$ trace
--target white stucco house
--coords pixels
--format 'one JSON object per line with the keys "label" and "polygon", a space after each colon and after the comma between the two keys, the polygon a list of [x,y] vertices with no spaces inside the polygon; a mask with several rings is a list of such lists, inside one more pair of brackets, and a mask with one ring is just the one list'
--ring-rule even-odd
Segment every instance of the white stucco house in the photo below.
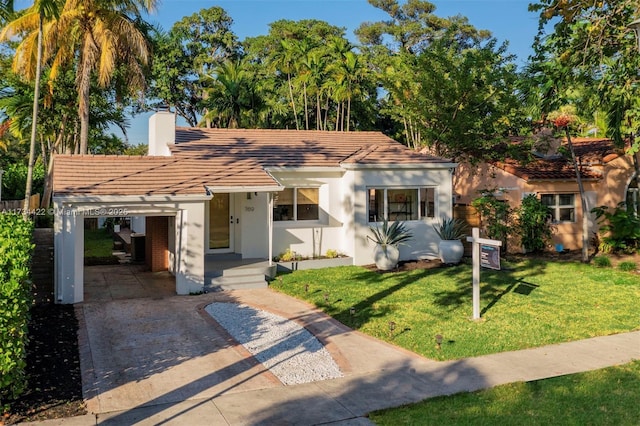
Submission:
{"label": "white stucco house", "polygon": [[355,265],[373,264],[373,243],[367,240],[370,226],[386,218],[405,221],[414,234],[413,240],[401,248],[401,260],[437,257],[439,239],[431,226],[441,218],[452,216],[452,176],[456,164],[444,159],[413,151],[378,132],[339,132],[243,129],[176,128],[174,114],[160,111],[150,118],[149,156],[56,156],[54,163],[55,253],[55,278],[56,298],[59,303],[77,303],[83,300],[84,219],[88,217],[121,216],[146,217],[147,263],[152,270],[170,270],[175,276],[177,294],[202,291],[206,272],[206,257],[232,252],[242,259],[262,259],[267,262],[288,249],[304,256],[323,255],[329,248],[350,257]]}

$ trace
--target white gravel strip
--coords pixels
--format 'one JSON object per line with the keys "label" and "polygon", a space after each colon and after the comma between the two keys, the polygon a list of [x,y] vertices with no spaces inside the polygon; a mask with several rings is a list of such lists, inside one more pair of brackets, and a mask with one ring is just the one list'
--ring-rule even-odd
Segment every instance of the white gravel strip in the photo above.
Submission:
{"label": "white gravel strip", "polygon": [[275,375],[285,385],[299,384],[342,377],[341,372],[329,353],[317,339],[305,329],[294,322],[273,314],[247,306],[243,304],[215,302],[205,307],[206,312],[210,314],[232,337],[246,348],[252,355]]}

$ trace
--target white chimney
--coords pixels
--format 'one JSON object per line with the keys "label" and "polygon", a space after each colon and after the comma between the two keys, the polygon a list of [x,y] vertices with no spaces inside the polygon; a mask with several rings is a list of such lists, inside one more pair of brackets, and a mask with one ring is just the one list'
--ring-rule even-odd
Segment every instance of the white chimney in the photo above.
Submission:
{"label": "white chimney", "polygon": [[160,111],[153,114],[149,119],[149,135],[148,156],[171,156],[169,145],[175,145],[176,122],[176,118],[174,113],[167,111]]}

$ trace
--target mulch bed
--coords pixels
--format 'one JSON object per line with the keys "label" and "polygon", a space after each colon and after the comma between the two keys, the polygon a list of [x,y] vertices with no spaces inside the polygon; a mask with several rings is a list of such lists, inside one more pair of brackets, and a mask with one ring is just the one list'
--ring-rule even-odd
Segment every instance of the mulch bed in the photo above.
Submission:
{"label": "mulch bed", "polygon": [[34,306],[31,311],[30,330],[30,341],[27,348],[27,369],[28,385],[25,393],[17,400],[11,404],[11,412],[3,419],[7,424],[75,416],[87,413],[83,401],[77,335],[78,325],[73,305],[42,304]]}

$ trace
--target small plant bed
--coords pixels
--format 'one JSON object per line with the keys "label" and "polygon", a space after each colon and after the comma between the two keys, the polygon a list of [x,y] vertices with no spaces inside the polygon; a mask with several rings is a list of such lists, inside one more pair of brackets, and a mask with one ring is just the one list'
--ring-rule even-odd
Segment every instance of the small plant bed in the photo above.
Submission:
{"label": "small plant bed", "polygon": [[370,413],[369,418],[378,425],[423,424],[452,425],[475,425],[498,424],[505,425],[582,424],[603,425],[637,425],[640,417],[640,408],[637,392],[640,381],[640,360],[629,364],[583,373],[530,382],[522,382],[499,386],[491,389],[470,393],[463,393],[445,397],[432,398],[416,404]]}
{"label": "small plant bed", "polygon": [[68,417],[86,414],[83,401],[77,337],[78,326],[73,306],[65,305],[44,304],[35,306],[31,310],[31,319],[29,325],[30,342],[27,347],[27,366],[26,373],[28,378],[27,387],[23,395],[17,400],[11,403],[11,410],[5,421],[8,425],[21,422]]}
{"label": "small plant bed", "polygon": [[[532,259],[526,259],[519,262],[503,262],[503,271],[483,270],[481,278],[481,321],[472,321],[471,267],[467,265],[427,269],[417,268],[396,272],[379,273],[363,267],[352,266],[310,271],[298,271],[282,275],[271,284],[274,289],[311,302],[339,321],[362,332],[397,345],[432,359],[447,360],[528,348],[638,329],[637,314],[637,301],[640,296],[640,282],[636,275],[610,268],[601,268],[576,262],[548,262]],[[436,345],[436,335],[442,336],[441,346]]]}

